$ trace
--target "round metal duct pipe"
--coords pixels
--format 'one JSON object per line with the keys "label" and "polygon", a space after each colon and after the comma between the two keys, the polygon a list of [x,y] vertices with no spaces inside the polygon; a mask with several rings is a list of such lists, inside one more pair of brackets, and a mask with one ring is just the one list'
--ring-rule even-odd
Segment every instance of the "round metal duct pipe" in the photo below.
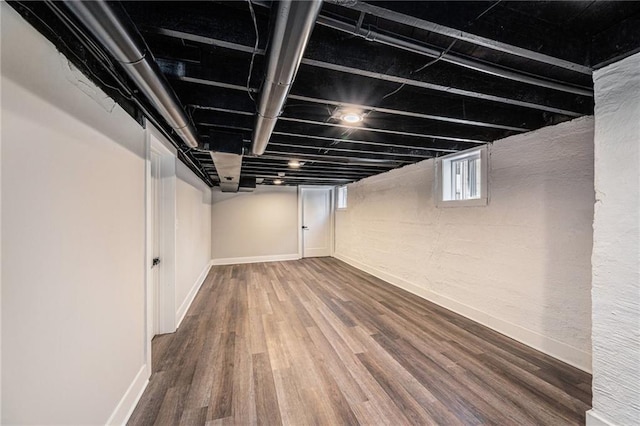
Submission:
{"label": "round metal duct pipe", "polygon": [[253,155],[263,155],[278,118],[282,111],[301,61],[322,4],[322,0],[298,1],[286,0],[277,2],[275,27],[271,36],[271,41],[267,51],[267,60],[266,71],[254,127],[251,150]]}
{"label": "round metal duct pipe", "polygon": [[120,6],[110,4],[103,0],[94,1],[66,1],[66,6],[84,25],[98,42],[118,61],[127,74],[173,129],[187,145],[193,148],[198,147],[198,141],[195,130],[191,125],[176,95],[162,74],[133,23]]}

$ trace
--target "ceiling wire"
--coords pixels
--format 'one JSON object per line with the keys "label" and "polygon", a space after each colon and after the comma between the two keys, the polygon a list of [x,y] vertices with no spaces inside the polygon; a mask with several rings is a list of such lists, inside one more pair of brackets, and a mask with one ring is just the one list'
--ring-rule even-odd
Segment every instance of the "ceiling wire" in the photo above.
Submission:
{"label": "ceiling wire", "polygon": [[253,8],[252,0],[247,0],[253,23],[255,32],[255,41],[254,48],[251,59],[248,73],[246,86],[248,95],[255,104],[255,99],[252,94],[250,88],[250,84],[254,65],[254,61],[256,56],[259,44],[259,34],[255,12]]}
{"label": "ceiling wire", "polygon": [[187,105],[185,109],[186,112],[190,123],[192,126],[197,127],[193,118],[193,114],[197,108],[196,106],[192,105]]}
{"label": "ceiling wire", "polygon": [[467,24],[469,26],[473,25],[475,22],[499,4],[500,4],[502,0],[497,0],[496,2],[491,5],[487,8],[481,13],[472,21]]}
{"label": "ceiling wire", "polygon": [[455,39],[452,42],[438,57],[424,65],[413,71],[410,73],[413,74],[419,72],[441,60],[452,48],[456,43],[459,40]]}
{"label": "ceiling wire", "polygon": [[402,83],[399,87],[383,96],[381,100],[383,100],[397,93],[401,90],[406,86],[406,83]]}
{"label": "ceiling wire", "polygon": [[[446,49],[439,54],[439,56],[420,67],[410,72],[410,75],[420,72],[429,67],[440,61],[453,47],[456,43],[458,39],[454,39]],[[381,101],[397,93],[405,87],[407,83],[402,83],[399,87],[382,97]]]}

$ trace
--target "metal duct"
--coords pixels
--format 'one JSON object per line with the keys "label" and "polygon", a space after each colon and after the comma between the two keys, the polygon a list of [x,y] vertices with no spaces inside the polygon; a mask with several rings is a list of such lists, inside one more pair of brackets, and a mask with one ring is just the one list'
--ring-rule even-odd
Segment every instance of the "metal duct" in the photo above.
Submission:
{"label": "metal duct", "polygon": [[233,153],[221,152],[211,152],[210,154],[213,161],[220,180],[219,185],[222,192],[238,192],[242,162],[242,155],[238,155]]}
{"label": "metal duct", "polygon": [[211,142],[209,146],[210,154],[215,166],[220,182],[219,184],[222,192],[237,192],[239,188],[243,154],[243,138],[241,133],[236,133],[220,131],[211,131],[210,136]]}
{"label": "metal duct", "polygon": [[67,1],[66,6],[87,28],[91,33],[111,54],[115,58],[141,91],[169,124],[188,146],[194,148],[198,146],[198,141],[195,130],[190,124],[177,97],[163,76],[152,56],[146,49],[145,43],[134,25],[121,7],[112,5],[102,0],[94,1]]}
{"label": "metal duct", "polygon": [[287,97],[301,61],[317,17],[321,8],[322,0],[299,1],[289,0],[282,0],[277,3],[275,24],[267,54],[267,62],[266,71],[253,133],[251,150],[253,155],[263,155],[278,118],[283,109]]}

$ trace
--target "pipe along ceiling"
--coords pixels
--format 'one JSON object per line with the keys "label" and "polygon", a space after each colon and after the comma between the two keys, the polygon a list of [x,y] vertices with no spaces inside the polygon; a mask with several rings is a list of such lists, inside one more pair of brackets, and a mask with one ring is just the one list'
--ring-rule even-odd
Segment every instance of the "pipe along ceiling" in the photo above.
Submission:
{"label": "pipe along ceiling", "polygon": [[65,4],[73,13],[87,28],[96,39],[119,63],[127,74],[135,83],[173,129],[189,147],[195,148],[199,145],[196,133],[185,114],[182,105],[159,69],[156,63],[147,50],[143,40],[135,26],[121,8],[109,4],[105,1],[70,1]]}
{"label": "pipe along ceiling", "polygon": [[[179,100],[146,47],[143,38],[122,8],[103,0],[91,1],[66,1],[67,7],[85,26],[96,40],[117,60],[121,67],[187,146],[194,149],[209,151],[219,177],[221,192],[239,192],[241,181],[242,160],[244,153],[242,135],[226,132],[212,132],[217,137],[205,144],[199,141],[196,133]],[[323,0],[298,1],[278,1],[270,44],[267,50],[266,69],[251,142],[251,155],[259,156],[264,153],[277,121],[282,112],[321,7]],[[242,189],[255,188],[255,178],[247,183]]]}

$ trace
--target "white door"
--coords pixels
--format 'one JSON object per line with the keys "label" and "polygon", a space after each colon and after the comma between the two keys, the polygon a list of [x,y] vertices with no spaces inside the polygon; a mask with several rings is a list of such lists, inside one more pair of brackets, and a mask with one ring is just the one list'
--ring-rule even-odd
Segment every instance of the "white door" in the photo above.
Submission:
{"label": "white door", "polygon": [[151,281],[152,336],[159,334],[160,327],[160,323],[159,319],[160,311],[159,295],[160,291],[160,274],[161,264],[156,264],[160,259],[161,243],[161,205],[160,201],[161,195],[160,189],[161,182],[160,178],[161,162],[161,156],[157,152],[151,151],[151,179],[150,183],[151,201],[151,254],[153,259],[151,269]]}
{"label": "white door", "polygon": [[167,148],[157,135],[155,129],[149,128],[148,133],[147,148],[146,211],[146,263],[148,267],[146,276],[145,289],[146,296],[145,305],[145,357],[147,365],[152,365],[152,340],[155,335],[174,332],[176,328],[175,276],[176,192],[176,161],[175,152]]}
{"label": "white door", "polygon": [[301,188],[302,210],[302,225],[303,257],[319,257],[331,255],[332,235],[332,196],[333,192],[332,188]]}

